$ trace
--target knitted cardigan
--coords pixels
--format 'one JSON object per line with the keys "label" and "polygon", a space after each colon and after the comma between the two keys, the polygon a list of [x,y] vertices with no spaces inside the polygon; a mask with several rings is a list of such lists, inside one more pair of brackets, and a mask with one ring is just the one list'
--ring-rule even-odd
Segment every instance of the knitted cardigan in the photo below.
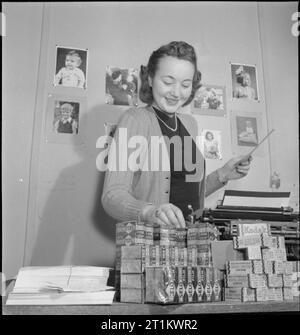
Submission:
{"label": "knitted cardigan", "polygon": [[[160,205],[165,203],[169,203],[170,181],[170,165],[169,156],[163,156],[160,162],[164,168],[154,171],[146,171],[140,168],[132,169],[121,168],[117,171],[106,170],[102,196],[102,204],[104,209],[110,216],[119,221],[139,220],[142,209],[149,204]],[[127,135],[127,144],[133,136],[142,136],[147,140],[140,147],[140,167],[149,162],[146,158],[149,154],[149,144],[152,136],[163,137],[158,121],[153,110],[149,105],[145,107],[131,108],[123,113],[119,121],[114,137],[115,145],[111,145],[109,155],[108,166],[114,166],[116,159],[120,153],[124,153],[127,149],[121,139],[120,133],[126,129]],[[201,155],[202,172],[199,178],[199,197],[200,201],[198,210],[202,211],[204,207],[204,198],[218,189],[225,185],[219,181],[218,169],[207,176],[205,174],[205,162],[203,156]],[[192,115],[184,114],[177,114],[180,120],[196,142],[197,130],[197,123]],[[151,150],[150,157],[150,162],[159,161],[157,151]],[[124,155],[122,159],[118,158],[118,162],[124,160]],[[125,159],[127,164],[128,155]]]}

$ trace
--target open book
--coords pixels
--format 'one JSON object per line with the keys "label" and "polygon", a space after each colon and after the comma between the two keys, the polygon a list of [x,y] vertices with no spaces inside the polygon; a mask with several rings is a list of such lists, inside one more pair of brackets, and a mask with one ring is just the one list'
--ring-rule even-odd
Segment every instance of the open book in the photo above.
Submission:
{"label": "open book", "polygon": [[52,305],[103,304],[112,304],[115,292],[113,287],[107,285],[109,274],[112,269],[103,267],[87,266],[75,266],[70,265],[66,266],[25,267],[20,269],[17,277],[15,285],[12,291],[9,295],[6,304],[9,305]]}

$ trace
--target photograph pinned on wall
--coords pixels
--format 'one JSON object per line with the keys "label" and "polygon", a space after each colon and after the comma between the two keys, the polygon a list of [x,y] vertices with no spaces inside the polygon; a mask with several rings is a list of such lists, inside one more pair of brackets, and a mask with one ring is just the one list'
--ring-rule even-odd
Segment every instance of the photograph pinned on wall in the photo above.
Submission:
{"label": "photograph pinned on wall", "polygon": [[105,122],[104,125],[105,134],[107,137],[107,141],[105,145],[105,149],[106,148],[110,145],[111,142],[117,127],[117,124],[109,122]]}
{"label": "photograph pinned on wall", "polygon": [[221,131],[216,130],[204,129],[201,132],[201,150],[203,154],[206,159],[217,159],[221,160],[222,159],[221,146]]}
{"label": "photograph pinned on wall", "polygon": [[55,95],[49,94],[47,104],[46,127],[46,142],[59,143],[73,144],[77,144],[82,143],[83,125],[81,121],[81,117],[84,112],[86,108],[86,97],[68,97],[60,95]]}
{"label": "photograph pinned on wall", "polygon": [[54,79],[54,86],[58,86],[71,87],[85,89],[87,88],[87,77],[88,55],[88,49],[83,49],[64,47],[56,46],[56,63]]}
{"label": "photograph pinned on wall", "polygon": [[78,134],[79,122],[79,118],[80,104],[77,102],[66,101],[62,101],[56,100],[55,102],[53,122],[53,130],[55,133],[72,134]]}
{"label": "photograph pinned on wall", "polygon": [[251,65],[236,63],[230,63],[231,68],[232,90],[232,100],[242,99],[255,101],[259,103],[259,92],[258,87],[257,74],[256,65]]}
{"label": "photograph pinned on wall", "polygon": [[[241,111],[232,111],[231,114],[232,145],[234,154],[246,154],[252,150],[259,142],[265,134],[262,130],[262,121],[261,114],[253,112]],[[262,143],[255,151],[253,154],[259,156],[263,155],[265,151],[265,147],[266,143]]]}
{"label": "photograph pinned on wall", "polygon": [[106,66],[106,103],[112,105],[134,106],[138,106],[138,70],[132,68],[124,69],[117,67]]}
{"label": "photograph pinned on wall", "polygon": [[196,91],[195,97],[193,101],[191,110],[193,114],[209,115],[214,116],[224,116],[226,113],[226,101],[225,86],[211,85],[203,85]]}

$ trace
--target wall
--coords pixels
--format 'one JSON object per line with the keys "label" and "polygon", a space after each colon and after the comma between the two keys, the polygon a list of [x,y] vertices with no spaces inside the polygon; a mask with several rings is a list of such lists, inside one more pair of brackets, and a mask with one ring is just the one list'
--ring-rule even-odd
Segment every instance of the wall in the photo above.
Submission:
{"label": "wall", "polygon": [[42,25],[43,4],[10,4],[4,3],[2,9],[6,16],[6,37],[2,38],[3,48],[2,57],[2,82],[3,86],[2,97],[2,182],[2,221],[3,245],[2,249],[3,261],[3,271],[7,278],[16,274],[17,269],[23,265],[25,245],[26,225],[28,210],[28,203],[30,188],[31,153],[33,145],[33,129],[36,99]]}
{"label": "wall", "polygon": [[291,204],[294,209],[299,209],[299,116],[298,112],[299,108],[298,89],[298,39],[291,32],[291,28],[294,23],[291,19],[293,14],[297,11],[296,7],[294,3],[260,3],[258,12],[261,29],[263,59],[263,66],[265,78],[267,110],[269,127],[276,129],[273,137],[270,142],[271,162],[272,171],[277,171],[280,175],[282,181],[281,190],[285,190],[292,191],[291,198]]}
{"label": "wall", "polygon": [[[199,56],[198,63],[203,75],[203,83],[227,86],[228,113],[224,118],[196,116],[199,128],[210,128],[223,131],[223,161],[208,161],[208,172],[222,165],[232,156],[230,132],[230,110],[255,111],[262,115],[264,133],[269,127],[266,100],[273,91],[264,75],[264,67],[269,65],[264,52],[272,53],[271,49],[282,41],[273,36],[273,45],[266,44],[267,51],[261,49],[261,32],[268,39],[273,21],[268,19],[264,26],[260,28],[257,3],[181,3],[48,3],[44,5],[41,53],[38,75],[38,85],[34,86],[37,94],[35,113],[30,173],[32,177],[28,204],[25,257],[24,265],[88,264],[108,266],[113,265],[115,248],[114,242],[115,222],[105,214],[100,202],[103,179],[103,174],[96,170],[95,161],[99,151],[95,146],[97,138],[104,134],[104,122],[115,122],[126,108],[105,105],[105,69],[107,65],[126,67],[137,67],[147,62],[150,53],[159,46],[171,40],[184,40],[194,45]],[[86,110],[82,111],[80,123],[82,131],[80,143],[56,143],[49,140],[47,129],[47,102],[49,94],[75,96],[86,100]],[[82,90],[53,87],[52,82],[55,69],[55,45],[89,49],[88,90]],[[261,98],[260,102],[231,102],[229,61],[257,65],[258,76]],[[272,162],[268,145],[264,145],[263,154],[255,155],[249,176],[239,181],[230,182],[227,188],[257,190],[269,190],[269,179]],[[297,6],[293,3],[281,9],[281,23],[287,25],[287,13]],[[207,198],[207,207],[214,206],[222,196],[224,189]],[[296,40],[290,40],[288,47],[294,48]],[[291,53],[292,64],[296,62],[296,55]],[[273,5],[268,10],[278,10]],[[294,77],[294,72],[289,72],[289,77]],[[36,58],[40,55],[32,50]],[[18,264],[14,263],[13,267],[17,270]],[[10,191],[18,191],[13,186]],[[38,12],[37,17],[41,18],[42,14]],[[33,104],[27,108],[32,111]],[[296,180],[292,175],[289,180]],[[294,115],[295,109],[289,112]],[[289,157],[295,153],[289,152]],[[28,124],[28,131],[32,130]],[[185,112],[190,112],[188,107]]]}

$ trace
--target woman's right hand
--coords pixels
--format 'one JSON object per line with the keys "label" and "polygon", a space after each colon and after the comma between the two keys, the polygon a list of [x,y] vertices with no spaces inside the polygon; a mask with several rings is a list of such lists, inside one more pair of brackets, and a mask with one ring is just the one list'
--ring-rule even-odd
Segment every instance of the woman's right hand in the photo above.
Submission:
{"label": "woman's right hand", "polygon": [[142,220],[151,223],[155,223],[164,226],[180,228],[186,228],[185,220],[183,216],[182,212],[179,208],[174,205],[170,203],[166,203],[159,206],[152,205],[148,205],[143,209],[142,214]]}

